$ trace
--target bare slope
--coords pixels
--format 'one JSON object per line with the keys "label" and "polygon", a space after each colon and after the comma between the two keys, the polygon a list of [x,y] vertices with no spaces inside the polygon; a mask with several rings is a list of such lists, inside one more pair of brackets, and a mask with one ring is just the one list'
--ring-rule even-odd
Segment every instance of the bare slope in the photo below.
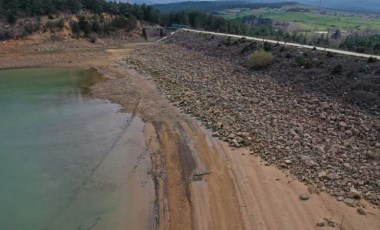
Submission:
{"label": "bare slope", "polygon": [[[237,47],[221,45],[218,49],[212,38],[199,37],[195,34],[177,34],[164,41],[168,44],[153,45],[147,49],[139,50],[129,62],[149,72],[173,102],[203,121],[214,131],[214,135],[228,142],[233,146],[249,146],[254,154],[259,155],[271,164],[275,164],[284,169],[288,169],[302,181],[310,185],[312,192],[325,191],[347,202],[356,203],[355,198],[365,197],[374,204],[380,205],[380,142],[380,121],[379,116],[351,105],[338,97],[345,91],[334,92],[346,85],[340,85],[329,75],[322,79],[303,73],[309,70],[299,67],[294,71],[283,64],[275,63],[277,69],[252,72],[241,65],[244,56]],[[326,65],[330,65],[335,61],[323,56]],[[302,52],[301,50],[291,50],[291,55]],[[348,60],[345,56],[337,60]],[[304,81],[301,77],[308,77]]]}

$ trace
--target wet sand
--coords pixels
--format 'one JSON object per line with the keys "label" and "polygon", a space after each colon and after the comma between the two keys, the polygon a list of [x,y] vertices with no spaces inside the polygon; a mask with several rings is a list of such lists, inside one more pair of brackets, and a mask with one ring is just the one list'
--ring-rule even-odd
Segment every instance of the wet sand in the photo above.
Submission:
{"label": "wet sand", "polygon": [[[131,113],[141,121],[143,136],[135,138],[137,132],[128,128],[125,133],[131,140],[126,148],[135,148],[132,146],[145,146],[145,164],[135,163],[141,170],[133,171],[131,175],[117,175],[124,178],[130,183],[138,185],[132,193],[125,196],[125,209],[115,215],[113,221],[123,220],[117,229],[259,229],[320,229],[316,224],[322,221],[326,225],[323,229],[380,229],[380,211],[371,207],[367,202],[363,201],[367,215],[359,215],[356,208],[352,208],[324,193],[311,195],[310,200],[304,201],[299,200],[300,193],[308,193],[308,187],[294,179],[286,172],[271,166],[266,166],[259,158],[252,156],[244,149],[233,149],[212,136],[198,121],[182,113],[179,109],[168,102],[163,93],[157,89],[151,77],[141,75],[121,62],[136,46],[132,45],[119,49],[105,50],[93,53],[89,52],[86,57],[80,56],[81,62],[69,64],[95,68],[108,80],[95,84],[91,89],[93,95],[98,98],[110,100],[123,106],[123,112]],[[59,58],[46,64],[50,66],[67,66],[67,62],[61,63]],[[121,159],[109,159],[108,165],[119,167]],[[7,68],[7,57],[0,57],[2,61],[2,68]],[[152,189],[143,186],[144,182],[151,180]],[[107,222],[102,225],[97,225],[95,229],[106,229]],[[71,51],[67,56],[77,56]],[[137,154],[134,159],[143,159]],[[34,61],[38,62],[38,55]],[[41,60],[48,60],[44,56]],[[20,62],[19,67],[24,66]]]}

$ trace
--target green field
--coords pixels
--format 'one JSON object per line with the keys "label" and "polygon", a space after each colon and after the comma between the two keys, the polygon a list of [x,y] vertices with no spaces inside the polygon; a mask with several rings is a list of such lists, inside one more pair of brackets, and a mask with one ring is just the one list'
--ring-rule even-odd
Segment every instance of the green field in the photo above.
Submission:
{"label": "green field", "polygon": [[244,10],[238,13],[228,13],[225,11],[220,12],[223,17],[231,19],[245,16],[250,15],[254,15],[258,17],[269,18],[279,22],[287,22],[291,23],[299,29],[304,31],[308,31],[327,30],[328,28],[335,27],[341,30],[348,31],[361,31],[365,30],[369,28],[375,30],[380,30],[380,19],[372,17],[370,18],[364,18],[364,16],[354,15],[356,16],[340,15],[326,14],[322,14],[315,12],[287,12],[281,9],[271,9],[261,8],[263,9],[248,10]]}

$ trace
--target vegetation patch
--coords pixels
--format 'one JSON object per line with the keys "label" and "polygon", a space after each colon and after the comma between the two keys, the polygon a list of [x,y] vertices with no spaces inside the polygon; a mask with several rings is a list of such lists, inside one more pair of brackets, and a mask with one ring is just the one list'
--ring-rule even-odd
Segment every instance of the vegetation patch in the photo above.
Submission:
{"label": "vegetation patch", "polygon": [[262,49],[256,51],[249,56],[246,65],[251,69],[259,69],[264,68],[272,64],[274,58],[272,54]]}

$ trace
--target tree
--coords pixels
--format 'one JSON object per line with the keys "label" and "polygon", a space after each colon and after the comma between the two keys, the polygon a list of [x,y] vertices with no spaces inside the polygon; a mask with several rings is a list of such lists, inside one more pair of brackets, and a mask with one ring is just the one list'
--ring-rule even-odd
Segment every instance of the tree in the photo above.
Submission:
{"label": "tree", "polygon": [[0,19],[4,14],[4,10],[2,0],[0,0]]}
{"label": "tree", "polygon": [[90,33],[92,28],[91,27],[90,23],[88,22],[86,17],[82,16],[81,16],[79,20],[79,23],[78,23],[80,30],[82,30],[85,34],[89,34]]}
{"label": "tree", "polygon": [[8,12],[8,13],[12,14],[16,14],[18,11],[20,7],[20,3],[19,0],[3,0],[4,2],[4,7]]}
{"label": "tree", "polygon": [[42,0],[41,5],[42,3],[42,9],[41,14],[50,14],[54,12],[55,10],[55,8],[53,4],[52,0]]}
{"label": "tree", "polygon": [[135,16],[131,16],[127,21],[126,28],[127,32],[134,31],[132,30],[136,29],[137,25],[137,18]]}
{"label": "tree", "polygon": [[81,10],[83,5],[82,4],[79,0],[68,0],[68,6],[69,8],[72,13],[76,13],[80,11]]}
{"label": "tree", "polygon": [[341,37],[341,33],[339,29],[337,29],[331,36],[332,39],[339,39]]}

